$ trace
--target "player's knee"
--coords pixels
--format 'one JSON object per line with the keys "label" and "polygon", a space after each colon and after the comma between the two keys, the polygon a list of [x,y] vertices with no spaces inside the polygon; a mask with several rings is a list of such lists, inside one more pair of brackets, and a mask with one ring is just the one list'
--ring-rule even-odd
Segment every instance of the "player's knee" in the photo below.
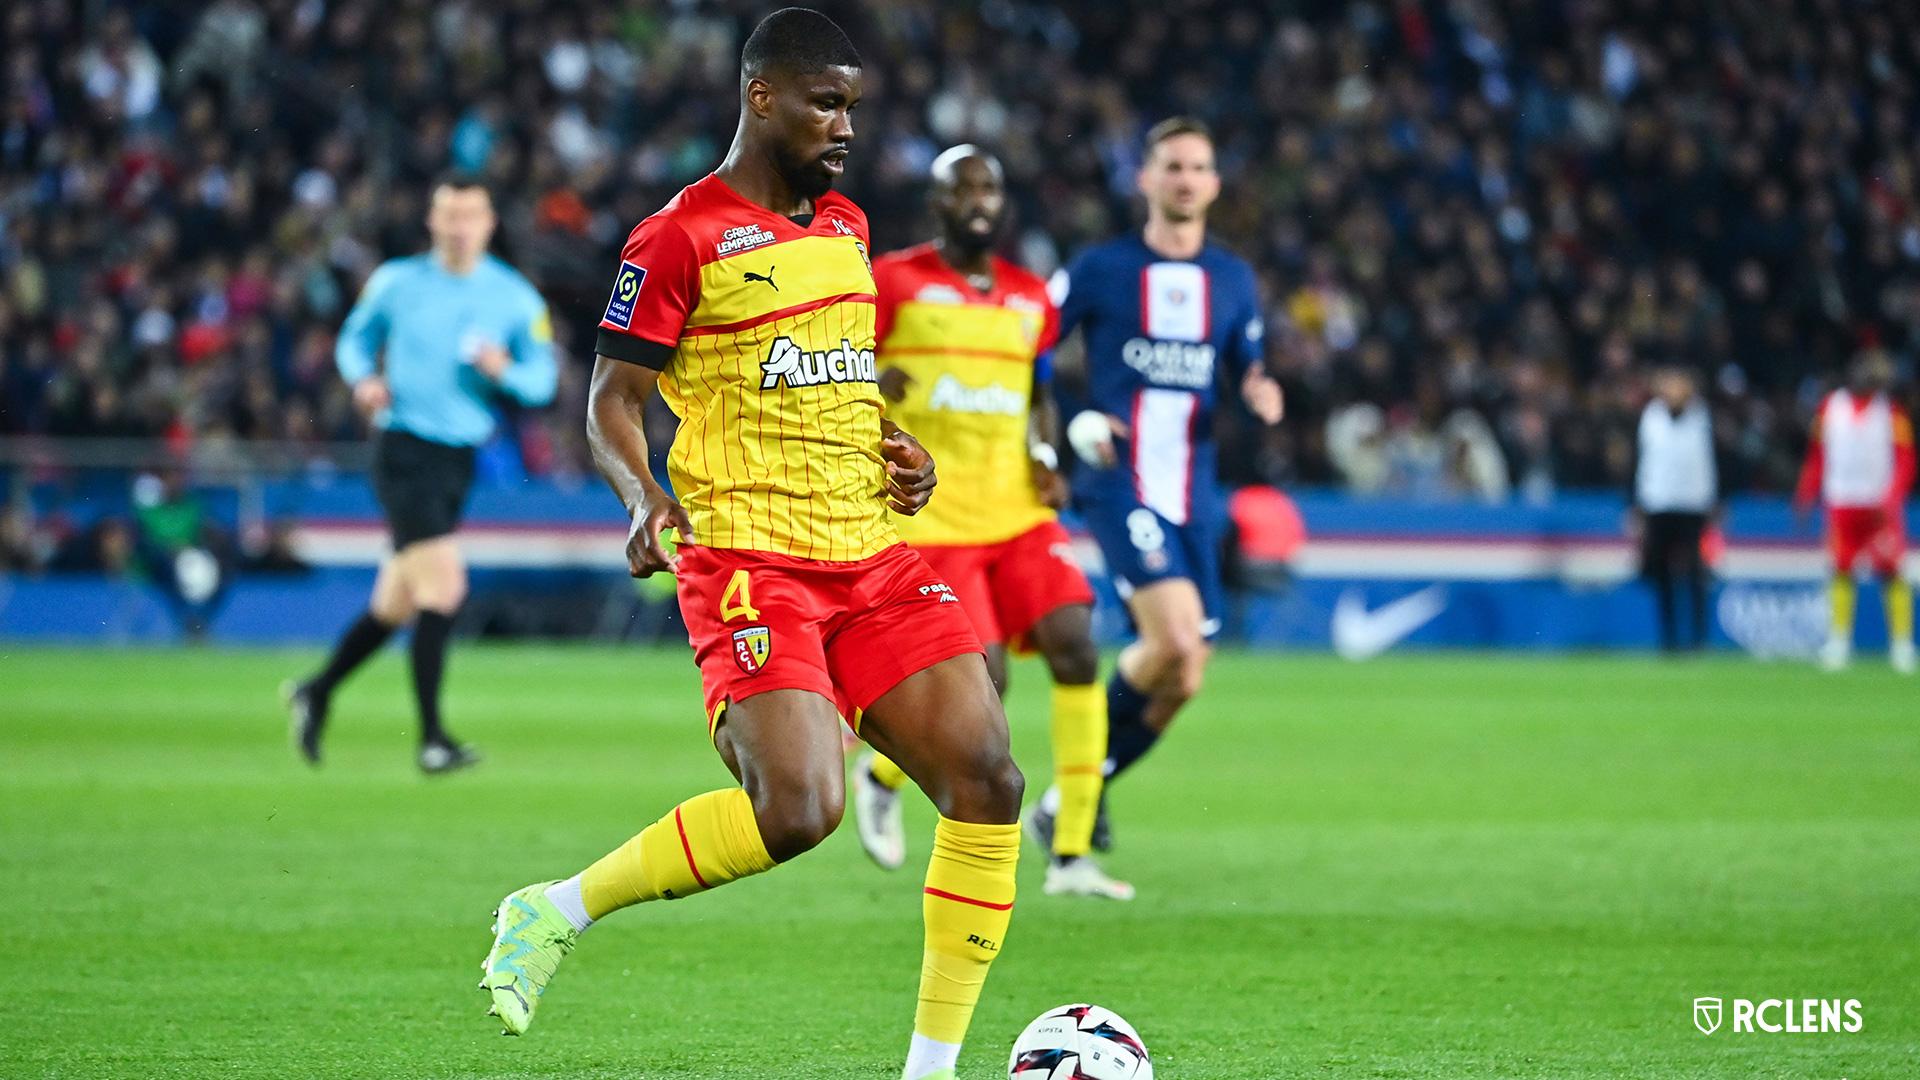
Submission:
{"label": "player's knee", "polygon": [[1025,780],[1005,744],[997,748],[984,748],[960,761],[951,762],[945,782],[939,785],[937,807],[942,815],[958,820],[999,823],[1016,822],[1024,795]]}
{"label": "player's knee", "polygon": [[997,820],[1008,822],[1017,820],[1024,797],[1025,777],[1009,754],[1005,754],[988,769],[982,784],[983,808]]}
{"label": "player's knee", "polygon": [[1176,647],[1171,675],[1162,685],[1166,687],[1169,693],[1184,701],[1197,696],[1202,686],[1209,650],[1205,642],[1197,637],[1189,641],[1180,641]]}
{"label": "player's knee", "polygon": [[1095,682],[1098,676],[1099,654],[1090,637],[1061,644],[1048,651],[1046,658],[1053,681],[1061,685],[1085,685]]}
{"label": "player's knee", "polygon": [[777,862],[784,862],[816,847],[836,830],[844,813],[844,793],[838,789],[830,790],[817,787],[809,789],[790,789],[778,792],[763,792],[754,799],[755,817],[769,855]]}

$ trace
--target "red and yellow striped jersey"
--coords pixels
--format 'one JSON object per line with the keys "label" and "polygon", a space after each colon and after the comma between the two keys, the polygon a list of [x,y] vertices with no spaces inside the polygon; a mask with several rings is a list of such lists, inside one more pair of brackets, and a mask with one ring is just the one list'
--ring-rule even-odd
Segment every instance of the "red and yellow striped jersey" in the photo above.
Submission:
{"label": "red and yellow striped jersey", "polygon": [[897,542],[884,501],[885,471],[880,451],[882,403],[875,379],[875,302],[866,217],[849,199],[832,192],[816,200],[813,221],[802,224],[751,202],[710,174],[633,229],[601,328],[674,348],[658,382],[664,401],[682,421],[667,459],[672,486],[691,517],[695,542],[709,547],[765,551],[825,561],[855,561]]}
{"label": "red and yellow striped jersey", "polygon": [[1038,277],[1005,260],[996,258],[992,291],[981,292],[949,266],[931,243],[890,254],[875,261],[881,366],[901,368],[911,378],[904,401],[889,406],[889,416],[923,443],[936,461],[939,484],[934,496],[916,517],[894,517],[902,539],[918,544],[991,544],[1017,536],[1055,515],[1039,501],[1031,480],[1028,449],[1030,405],[1036,374],[1036,358],[1054,345],[1058,315]]}

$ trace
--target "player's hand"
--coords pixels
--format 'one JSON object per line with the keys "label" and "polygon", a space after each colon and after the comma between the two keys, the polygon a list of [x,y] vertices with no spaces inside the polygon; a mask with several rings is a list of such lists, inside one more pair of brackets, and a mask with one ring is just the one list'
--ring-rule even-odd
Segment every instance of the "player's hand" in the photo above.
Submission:
{"label": "player's hand", "polygon": [[352,396],[355,407],[370,422],[376,414],[388,408],[392,401],[390,389],[384,377],[376,374],[360,379],[352,385]]}
{"label": "player's hand", "polygon": [[878,373],[878,387],[885,400],[895,403],[903,402],[907,387],[916,381],[902,369],[897,367],[885,367]]}
{"label": "player's hand", "polygon": [[1039,501],[1048,508],[1057,510],[1065,508],[1070,500],[1070,486],[1062,474],[1038,460],[1030,462],[1030,475]]}
{"label": "player's hand", "polygon": [[1069,424],[1067,430],[1068,442],[1083,461],[1100,468],[1111,468],[1118,462],[1118,454],[1113,444],[1113,439],[1130,437],[1129,426],[1116,417],[1088,409],[1076,415]]}
{"label": "player's hand", "polygon": [[664,491],[653,491],[633,515],[626,551],[628,557],[630,575],[636,578],[646,578],[659,571],[677,571],[679,555],[667,551],[661,535],[666,528],[674,529],[679,543],[694,543],[694,537],[689,516],[683,507]]}
{"label": "player's hand", "polygon": [[472,366],[489,380],[497,382],[504,374],[511,363],[512,358],[506,349],[496,343],[489,343],[480,346],[475,352],[472,359]]}
{"label": "player's hand", "polygon": [[1279,423],[1284,415],[1284,393],[1280,384],[1266,370],[1263,365],[1256,364],[1249,366],[1241,386],[1242,396],[1250,411],[1267,426]]}
{"label": "player's hand", "polygon": [[896,512],[912,516],[927,504],[937,483],[934,460],[916,438],[890,424],[879,447],[886,462],[887,478],[887,494],[889,505]]}
{"label": "player's hand", "polygon": [[1626,512],[1623,523],[1623,531],[1630,540],[1637,543],[1643,539],[1645,528],[1645,517],[1643,512],[1638,506],[1631,506]]}

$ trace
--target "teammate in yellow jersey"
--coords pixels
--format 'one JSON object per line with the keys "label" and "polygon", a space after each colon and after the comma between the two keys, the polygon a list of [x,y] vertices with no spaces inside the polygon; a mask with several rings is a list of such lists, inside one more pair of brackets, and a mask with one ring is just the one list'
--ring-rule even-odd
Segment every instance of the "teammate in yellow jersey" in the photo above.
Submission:
{"label": "teammate in yellow jersey", "polygon": [[[1089,854],[1106,752],[1106,699],[1097,682],[1099,659],[1091,634],[1092,594],[1054,512],[1069,496],[1057,466],[1058,420],[1050,389],[1050,352],[1056,336],[1056,313],[1041,279],[993,253],[1007,205],[1000,162],[970,145],[941,153],[931,168],[930,208],[941,230],[938,240],[877,259],[879,379],[892,417],[916,433],[943,466],[941,498],[920,515],[896,520],[900,534],[953,587],[985,646],[995,688],[1006,694],[1008,646],[1040,652],[1053,678],[1054,805],[1028,822],[1052,821],[1051,835],[1035,835],[1052,853],[1045,891],[1131,900],[1133,887],[1108,876]],[[898,793],[906,777],[885,755],[868,754],[855,765],[855,819],[867,852],[885,869],[901,865],[905,852]]]}
{"label": "teammate in yellow jersey", "polygon": [[[887,508],[909,516],[927,504],[934,482],[933,461],[914,439],[883,419],[874,360],[874,291],[864,214],[831,188],[847,157],[862,81],[859,57],[842,31],[821,13],[788,7],[763,19],[743,48],[740,127],[724,164],[633,230],[597,341],[587,428],[596,462],[632,517],[628,554],[634,576],[672,570],[705,688],[710,736],[740,785],[691,798],[578,875],[522,888],[501,902],[483,984],[511,1034],[524,1033],[555,968],[589,926],[624,906],[691,895],[769,869],[816,846],[838,826],[845,798],[840,716],[859,716],[863,738],[887,753],[931,798],[940,814],[922,900],[926,944],[904,1080],[950,1077],[990,964],[1004,943],[1014,898],[1022,779],[1010,756],[1006,724],[973,627],[946,582],[897,538]],[[650,475],[641,410],[657,388],[682,421],[668,458],[675,498]],[[677,551],[663,545],[665,529],[676,530]]]}

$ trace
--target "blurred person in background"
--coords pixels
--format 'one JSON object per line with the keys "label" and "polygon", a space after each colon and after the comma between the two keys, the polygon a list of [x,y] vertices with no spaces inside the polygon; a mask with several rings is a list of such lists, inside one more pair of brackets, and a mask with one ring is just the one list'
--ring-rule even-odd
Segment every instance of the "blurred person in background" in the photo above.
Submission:
{"label": "blurred person in background", "polygon": [[[1055,785],[1061,792],[1045,892],[1133,899],[1133,886],[1109,877],[1088,853],[1102,784],[1107,733],[1106,698],[1098,684],[1099,653],[1091,634],[1094,594],[1071,553],[1071,539],[1055,514],[1071,497],[1058,461],[1059,421],[1050,381],[1058,316],[1042,279],[994,253],[1007,207],[1002,163],[969,143],[947,149],[932,162],[930,203],[941,237],[876,260],[878,379],[890,419],[912,431],[943,466],[941,497],[917,515],[893,515],[898,532],[954,590],[986,649],[988,671],[1000,696],[1008,690],[1008,649],[1037,652],[1044,658],[1053,681],[1051,728]],[[856,764],[853,783],[856,820],[863,845],[881,867],[896,869],[906,854],[898,794],[908,778],[898,765],[875,750]]]}
{"label": "blurred person in background", "polygon": [[1640,414],[1628,532],[1639,542],[1641,574],[1655,591],[1662,647],[1671,654],[1683,648],[1678,619],[1679,591],[1686,590],[1691,620],[1684,647],[1695,651],[1704,647],[1708,636],[1708,573],[1702,552],[1702,539],[1718,504],[1718,484],[1711,416],[1690,369],[1677,364],[1661,368],[1653,378],[1654,397]]}
{"label": "blurred person in background", "polygon": [[440,687],[454,618],[467,593],[467,572],[454,536],[474,474],[476,449],[495,432],[494,400],[503,393],[528,406],[551,401],[557,382],[549,310],[539,292],[520,273],[486,252],[497,222],[488,190],[476,181],[455,176],[435,186],[426,223],[433,243],[430,252],[387,262],[372,275],[339,334],[335,361],[359,408],[377,429],[372,481],[391,530],[393,553],[380,564],[369,609],[344,632],[323,670],[286,689],[297,749],[313,765],[320,761],[320,743],[334,689],[401,626],[413,622],[410,658],[421,731],[418,765],[430,774],[476,764],[478,756],[447,733],[440,717]]}
{"label": "blurred person in background", "polygon": [[[1136,182],[1149,210],[1145,227],[1089,249],[1068,268],[1059,332],[1084,334],[1091,407],[1075,415],[1067,435],[1083,464],[1075,476],[1075,503],[1098,542],[1139,635],[1121,654],[1108,688],[1109,735],[1105,774],[1110,783],[1144,755],[1197,692],[1226,612],[1220,558],[1227,521],[1212,430],[1220,385],[1232,386],[1258,422],[1274,426],[1283,416],[1283,391],[1266,369],[1263,322],[1254,272],[1246,262],[1207,238],[1207,213],[1221,191],[1212,134],[1199,120],[1175,116],[1149,129]],[[1063,794],[1051,786],[1029,814],[1029,829],[1050,844]],[[1105,851],[1112,839],[1102,812],[1092,842]]]}
{"label": "blurred person in background", "polygon": [[1863,557],[1881,586],[1890,643],[1890,660],[1895,670],[1907,675],[1916,669],[1912,590],[1900,567],[1905,556],[1905,500],[1915,478],[1915,452],[1911,419],[1890,394],[1895,369],[1884,351],[1863,352],[1851,365],[1847,385],[1828,394],[1818,410],[1795,498],[1796,510],[1804,517],[1817,499],[1826,505],[1825,540],[1832,561],[1830,634],[1818,657],[1825,670],[1838,671],[1850,664],[1857,594],[1854,572]]}

